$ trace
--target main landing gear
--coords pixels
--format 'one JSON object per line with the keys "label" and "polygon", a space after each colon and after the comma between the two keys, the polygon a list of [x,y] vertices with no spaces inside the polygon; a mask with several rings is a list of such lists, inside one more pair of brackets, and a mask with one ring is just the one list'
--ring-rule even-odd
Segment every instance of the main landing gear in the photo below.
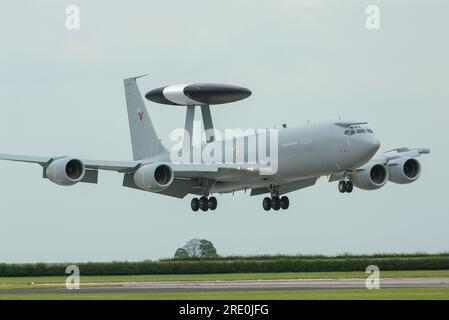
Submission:
{"label": "main landing gear", "polygon": [[215,196],[208,197],[210,193],[209,191],[210,189],[210,183],[211,181],[205,179],[201,179],[197,182],[201,188],[201,192],[202,196],[199,198],[193,198],[191,201],[191,208],[195,213],[199,210],[205,212],[209,210],[215,210],[217,207],[217,200]]}
{"label": "main landing gear", "polygon": [[191,201],[191,209],[196,212],[200,209],[205,212],[210,209],[211,210],[215,210],[217,207],[217,199],[213,196],[209,198],[205,196],[203,196],[198,199],[199,198],[193,198]]}
{"label": "main landing gear", "polygon": [[279,197],[279,186],[275,186],[271,185],[269,189],[270,189],[271,197],[265,197],[262,204],[265,211],[269,211],[271,209],[277,211],[280,209],[288,209],[289,205],[289,198],[286,196]]}
{"label": "main landing gear", "polygon": [[269,211],[271,209],[277,210],[282,209],[288,209],[289,205],[289,198],[286,196],[278,197],[280,196],[274,196],[272,197],[265,197],[263,200],[263,207],[265,211]]}
{"label": "main landing gear", "polygon": [[338,190],[342,193],[346,193],[344,192],[351,193],[353,190],[353,182],[349,180],[348,181],[342,180],[341,180],[338,185]]}

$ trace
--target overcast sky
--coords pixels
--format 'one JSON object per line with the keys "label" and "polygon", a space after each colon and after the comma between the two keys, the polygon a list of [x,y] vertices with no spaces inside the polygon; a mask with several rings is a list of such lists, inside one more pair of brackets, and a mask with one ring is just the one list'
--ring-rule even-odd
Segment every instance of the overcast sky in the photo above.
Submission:
{"label": "overcast sky", "polygon": [[[321,178],[314,187],[290,194],[290,209],[277,213],[262,211],[261,198],[242,193],[218,197],[218,210],[207,215],[190,211],[190,195],[181,200],[121,187],[122,175],[111,172],[100,172],[99,185],[79,184],[72,187],[60,187],[41,177],[43,172],[38,165],[0,162],[0,262],[141,260],[169,257],[190,238],[205,238],[212,241],[220,254],[318,254],[397,252],[432,252],[449,251],[448,143],[449,55],[447,1],[324,1],[276,0],[104,1],[18,1],[0,2],[0,153],[40,155],[70,155],[82,158],[127,160],[132,158],[122,78],[147,73],[151,76],[138,80],[142,93],[167,84],[198,82],[230,83],[250,88],[254,93],[248,100],[212,109],[216,128],[264,128],[285,123],[294,127],[312,121],[343,119],[368,121],[381,141],[381,151],[403,146],[431,148],[432,153],[419,159],[423,165],[421,179],[410,185],[389,184],[377,191],[354,190],[352,194],[339,194],[336,184]],[[171,130],[183,126],[184,109],[146,103],[160,137],[167,143]],[[368,30],[365,26],[366,6],[376,4],[380,10],[380,30]],[[80,8],[80,30],[67,30],[65,8],[72,3]]]}

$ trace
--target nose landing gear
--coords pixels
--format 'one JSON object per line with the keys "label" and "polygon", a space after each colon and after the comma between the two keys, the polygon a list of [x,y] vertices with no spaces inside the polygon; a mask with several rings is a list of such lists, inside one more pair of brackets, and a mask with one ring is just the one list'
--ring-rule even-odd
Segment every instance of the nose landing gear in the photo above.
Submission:
{"label": "nose landing gear", "polygon": [[342,180],[341,180],[338,185],[338,189],[340,192],[341,193],[346,193],[344,192],[351,193],[353,190],[353,182],[349,180],[348,181]]}

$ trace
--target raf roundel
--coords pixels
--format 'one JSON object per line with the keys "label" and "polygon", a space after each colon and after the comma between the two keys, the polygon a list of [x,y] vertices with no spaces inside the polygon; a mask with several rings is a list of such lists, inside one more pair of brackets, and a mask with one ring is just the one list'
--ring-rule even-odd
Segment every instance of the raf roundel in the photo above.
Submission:
{"label": "raf roundel", "polygon": [[224,84],[199,83],[195,84],[186,84],[172,85],[154,89],[145,94],[145,98],[153,102],[170,105],[190,106],[195,105],[215,105],[229,103],[241,100],[249,97],[252,93],[249,89],[239,86]]}

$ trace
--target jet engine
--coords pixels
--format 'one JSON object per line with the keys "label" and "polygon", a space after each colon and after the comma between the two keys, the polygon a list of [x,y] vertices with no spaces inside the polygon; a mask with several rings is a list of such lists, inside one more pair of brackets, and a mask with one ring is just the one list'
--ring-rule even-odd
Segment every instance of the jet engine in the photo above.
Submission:
{"label": "jet engine", "polygon": [[173,170],[167,164],[153,163],[144,165],[137,170],[134,174],[134,181],[136,185],[142,189],[147,191],[158,192],[163,190],[170,186],[174,178]]}
{"label": "jet engine", "polygon": [[415,181],[419,178],[421,171],[421,166],[418,160],[411,158],[398,158],[400,159],[393,160],[388,163],[389,181],[399,184],[407,184]]}
{"label": "jet engine", "polygon": [[388,179],[389,175],[386,166],[380,163],[368,163],[363,166],[356,171],[352,176],[351,180],[355,186],[361,189],[368,190],[373,190],[378,189],[384,186]]}
{"label": "jet engine", "polygon": [[48,179],[53,182],[59,185],[64,186],[70,186],[75,184],[83,179],[85,172],[85,167],[82,161],[72,158],[68,157],[64,157],[53,161],[49,164],[45,170],[45,174]]}

